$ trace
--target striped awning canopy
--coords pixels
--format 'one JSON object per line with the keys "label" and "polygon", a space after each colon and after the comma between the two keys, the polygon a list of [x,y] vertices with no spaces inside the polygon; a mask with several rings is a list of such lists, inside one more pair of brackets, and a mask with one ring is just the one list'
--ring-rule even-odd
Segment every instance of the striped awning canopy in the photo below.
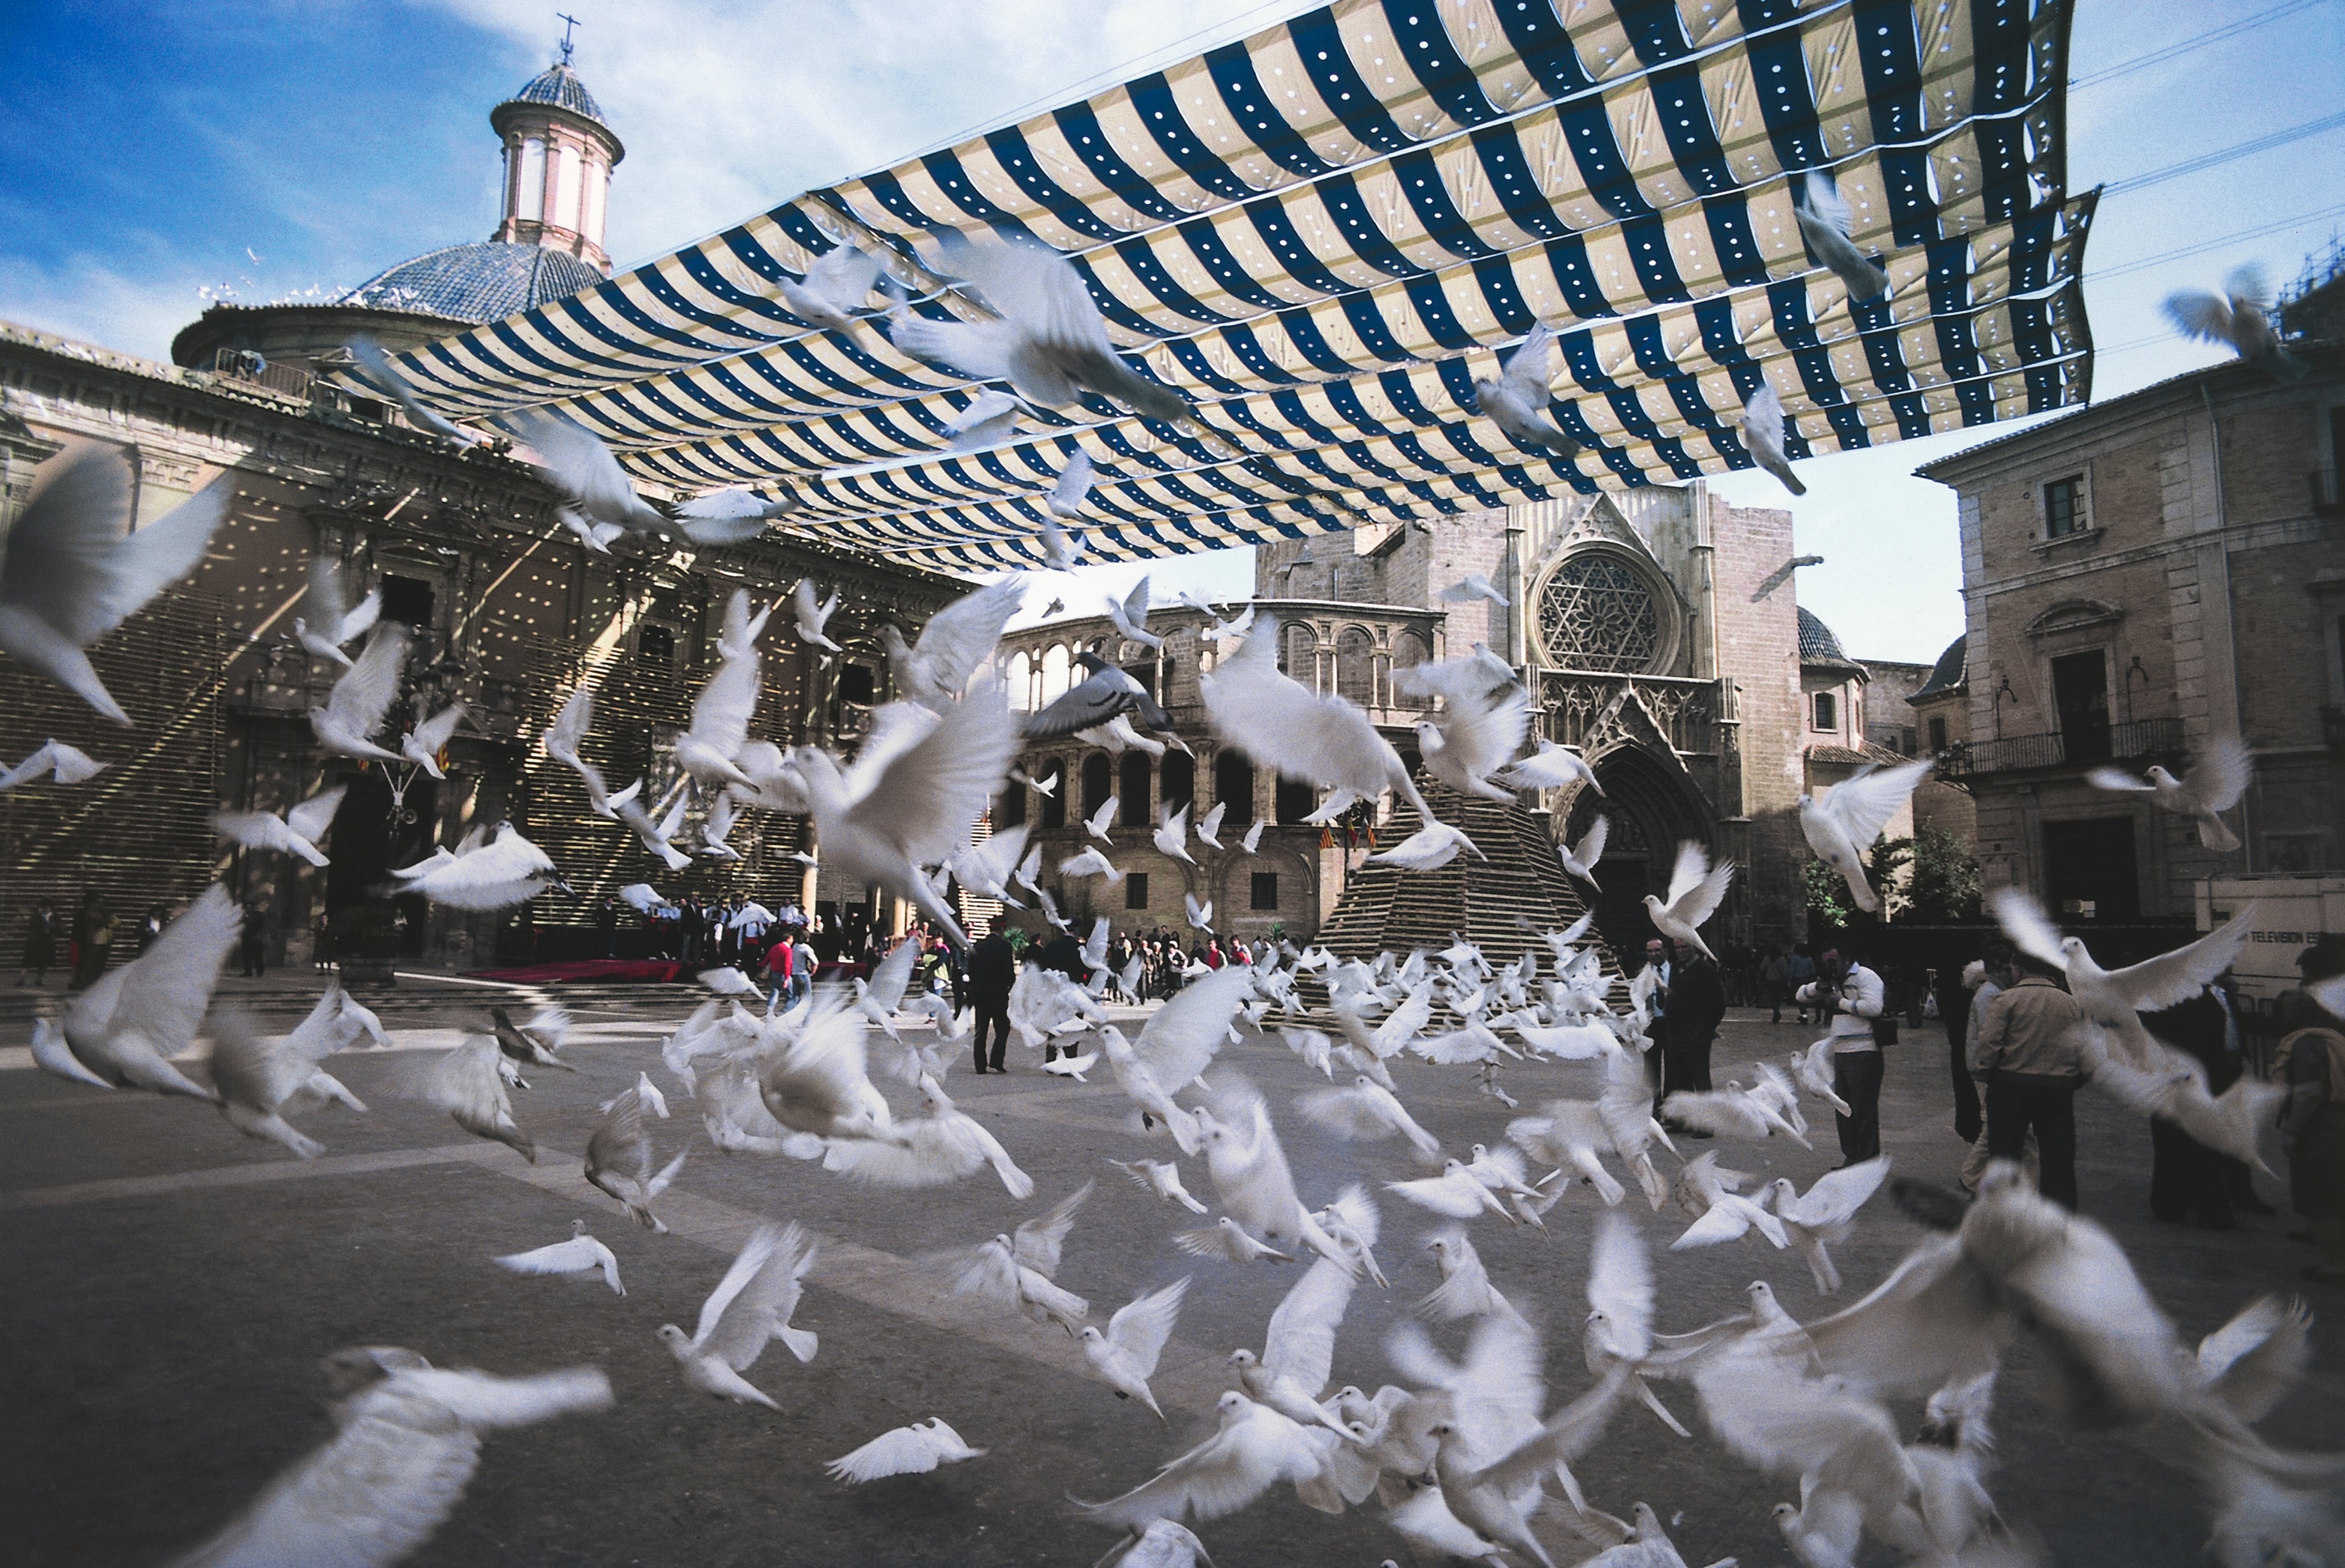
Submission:
{"label": "striped awning canopy", "polygon": [[[2069,0],[1340,0],[1172,68],[845,184],[817,189],[607,282],[399,357],[423,397],[460,419],[546,406],[603,436],[654,494],[744,485],[803,504],[786,527],[949,569],[1025,564],[1039,555],[1043,492],[1079,449],[1101,475],[1086,515],[1095,556],[1147,556],[1665,482],[1751,465],[1735,431],[1745,398],[1771,382],[1790,413],[1795,458],[1918,436],[2083,402],[2092,362],[2080,279],[2093,199],[2066,191],[2063,110]],[[946,428],[983,387],[895,348],[886,317],[825,332],[790,313],[777,286],[842,242],[878,255],[928,316],[981,318],[983,303],[950,276],[946,233],[1055,247],[1078,268],[1126,361],[1191,403],[1192,420],[1155,422],[1089,392],[989,450],[952,451]],[[1477,411],[1471,385],[1539,322],[1559,335],[1550,417],[1586,449],[1569,462],[1519,449]],[[1887,296],[1859,304],[1804,244],[1792,207],[1803,170],[1829,168],[1854,213],[1853,241],[1888,270]]]}

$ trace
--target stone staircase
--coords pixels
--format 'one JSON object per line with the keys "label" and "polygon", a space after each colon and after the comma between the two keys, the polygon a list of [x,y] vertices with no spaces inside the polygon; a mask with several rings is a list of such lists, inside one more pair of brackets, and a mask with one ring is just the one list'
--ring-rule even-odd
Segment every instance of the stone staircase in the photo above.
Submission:
{"label": "stone staircase", "polygon": [[[1567,927],[1588,911],[1578,883],[1564,871],[1539,818],[1513,802],[1491,801],[1440,789],[1419,777],[1428,800],[1439,819],[1463,830],[1488,860],[1464,854],[1434,871],[1415,871],[1367,860],[1352,872],[1338,907],[1318,933],[1318,942],[1343,957],[1372,960],[1381,951],[1405,954],[1415,947],[1444,948],[1457,935],[1477,943],[1493,967],[1514,962],[1528,947],[1539,949],[1542,973],[1552,972],[1541,932]],[[1389,848],[1424,825],[1415,808],[1396,799],[1392,819],[1378,832],[1378,847]],[[1620,972],[1617,959],[1592,931],[1588,938],[1603,952],[1607,972]]]}

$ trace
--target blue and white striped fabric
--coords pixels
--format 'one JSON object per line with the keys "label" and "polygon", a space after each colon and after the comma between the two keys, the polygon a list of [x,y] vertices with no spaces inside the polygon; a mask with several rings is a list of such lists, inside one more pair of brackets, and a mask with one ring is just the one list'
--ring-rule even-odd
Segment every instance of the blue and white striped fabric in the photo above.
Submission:
{"label": "blue and white striped fabric", "polygon": [[[1735,433],[1743,400],[1767,381],[1785,402],[1794,456],[1867,446],[2083,402],[2092,361],[2079,280],[2093,199],[2066,195],[2063,120],[2069,0],[1342,0],[1173,68],[844,185],[804,193],[746,223],[583,292],[399,357],[426,399],[460,419],[547,406],[603,436],[654,494],[743,484],[803,503],[789,524],[837,543],[972,569],[1027,562],[1038,553],[1041,494],[1078,449],[1098,468],[1089,533],[1098,556],[1148,555],[1434,515],[1751,466]],[[818,331],[788,311],[778,286],[841,242],[875,253],[928,317],[981,317],[947,270],[946,233],[1055,247],[1074,262],[1128,362],[1192,404],[1192,421],[1146,421],[1097,395],[1026,419],[1026,433],[986,452],[951,452],[945,429],[982,388],[895,348],[885,317],[844,332]],[[1561,344],[1549,416],[1587,449],[1567,463],[1518,449],[1477,410],[1470,387],[1538,322]],[[1801,177],[1829,168],[1854,213],[1853,241],[1887,269],[1890,292],[1862,305],[1808,251],[1792,211]]]}

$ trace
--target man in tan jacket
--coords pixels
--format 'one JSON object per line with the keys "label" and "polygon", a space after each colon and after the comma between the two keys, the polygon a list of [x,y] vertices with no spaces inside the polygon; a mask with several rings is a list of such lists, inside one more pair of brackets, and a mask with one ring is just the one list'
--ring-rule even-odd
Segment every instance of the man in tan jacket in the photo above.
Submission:
{"label": "man in tan jacket", "polygon": [[2020,1160],[2029,1131],[2035,1132],[2040,1162],[2039,1188],[2043,1196],[2074,1210],[2077,1207],[2073,1096],[2085,1081],[2085,1064],[2072,1033],[2084,1016],[2056,977],[2057,972],[2026,953],[2015,959],[2016,983],[1993,1001],[1980,1032],[1976,1067],[1985,1081],[1988,1148],[1992,1158]]}

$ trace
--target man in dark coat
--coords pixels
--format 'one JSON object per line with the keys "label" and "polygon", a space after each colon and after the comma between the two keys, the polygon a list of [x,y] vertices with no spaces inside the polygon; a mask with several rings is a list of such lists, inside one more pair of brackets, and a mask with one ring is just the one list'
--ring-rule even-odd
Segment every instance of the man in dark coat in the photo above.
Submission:
{"label": "man in dark coat", "polygon": [[[2153,1158],[2149,1205],[2156,1218],[2175,1223],[2193,1217],[2203,1228],[2224,1230],[2236,1227],[2235,1210],[2266,1214],[2273,1212],[2254,1192],[2244,1163],[2204,1145],[2164,1117],[2150,1119]],[[2205,1072],[2208,1095],[2218,1095],[2237,1083],[2243,1072],[2243,1049],[2236,1013],[2231,1010],[2227,975],[2199,995],[2173,1007],[2140,1016],[2150,1034],[2197,1061]]]}
{"label": "man in dark coat", "polygon": [[[1040,962],[1042,968],[1062,974],[1078,984],[1088,983],[1091,971],[1082,959],[1081,945],[1071,932],[1062,932],[1044,947]],[[1055,1043],[1045,1041],[1045,1064],[1056,1060],[1060,1053]],[[1071,1047],[1066,1054],[1071,1056],[1076,1054]]]}
{"label": "man in dark coat", "polygon": [[1667,1013],[1663,1017],[1665,1087],[1668,1091],[1687,1090],[1708,1091],[1712,1087],[1710,1066],[1712,1047],[1727,1005],[1723,980],[1719,965],[1697,949],[1682,948],[1671,971]]}
{"label": "man in dark coat", "polygon": [[[981,1074],[988,1071],[1005,1072],[1004,1058],[1010,1030],[1006,1006],[1015,981],[1016,962],[1012,948],[998,929],[978,941],[968,954],[966,991],[974,1011],[972,1032],[975,1073]],[[989,1026],[993,1033],[990,1061],[987,1042]]]}

